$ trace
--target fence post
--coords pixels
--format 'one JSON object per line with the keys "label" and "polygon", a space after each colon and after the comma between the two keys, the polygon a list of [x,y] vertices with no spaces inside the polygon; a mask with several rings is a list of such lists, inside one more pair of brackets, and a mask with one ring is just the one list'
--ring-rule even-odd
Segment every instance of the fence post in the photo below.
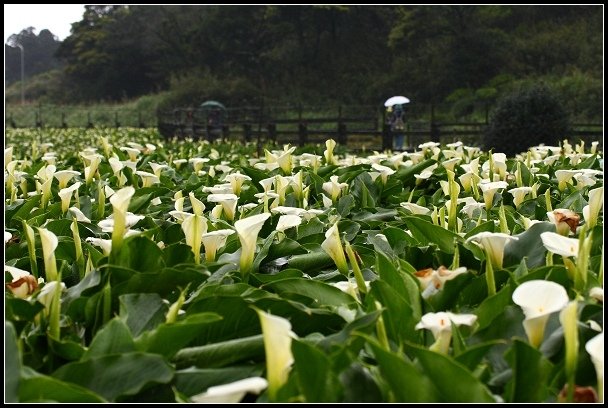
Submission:
{"label": "fence post", "polygon": [[222,126],[222,137],[224,142],[228,141],[229,137],[229,126],[225,124],[225,125]]}
{"label": "fence post", "polygon": [[299,146],[303,146],[308,143],[308,139],[307,124],[304,122],[300,122],[298,126],[299,132]]}
{"label": "fence post", "polygon": [[35,115],[35,126],[38,128],[42,127],[42,123],[41,116],[39,112],[36,112]]}
{"label": "fence post", "polygon": [[269,123],[267,126],[269,138],[271,140],[275,143],[276,143],[276,124],[274,123]]}
{"label": "fence post", "polygon": [[61,127],[65,129],[65,128],[69,128],[68,127],[65,117],[66,118],[65,112],[62,112],[61,117]]}
{"label": "fence post", "polygon": [[386,116],[386,110],[383,109],[382,118],[382,150],[390,150],[392,147],[392,136],[389,125],[388,124]]}
{"label": "fence post", "polygon": [[338,130],[337,128],[338,134],[338,144],[345,146],[347,145],[347,136],[346,125],[344,122],[340,121],[338,124]]}
{"label": "fence post", "polygon": [[252,133],[251,131],[252,127],[250,123],[245,123],[244,122],[243,127],[244,138],[246,142],[250,142],[252,137]]}
{"label": "fence post", "polygon": [[142,119],[142,116],[140,111],[138,111],[138,117],[139,127],[141,128],[145,128],[146,126]]}
{"label": "fence post", "polygon": [[90,129],[94,127],[93,122],[92,124],[91,116],[90,112],[87,112],[87,128]]}
{"label": "fence post", "polygon": [[120,127],[120,123],[118,119],[118,112],[115,112],[115,116],[114,121],[115,123],[115,127],[118,128]]}

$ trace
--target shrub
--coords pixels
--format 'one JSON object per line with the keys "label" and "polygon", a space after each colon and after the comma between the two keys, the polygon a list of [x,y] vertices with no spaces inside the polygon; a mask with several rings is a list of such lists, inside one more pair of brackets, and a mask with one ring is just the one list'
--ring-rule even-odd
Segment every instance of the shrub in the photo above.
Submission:
{"label": "shrub", "polygon": [[491,116],[489,125],[484,137],[484,148],[502,152],[510,156],[526,151],[529,147],[541,144],[555,145],[562,139],[568,136],[569,128],[569,121],[568,116],[561,102],[549,89],[542,85],[537,85],[532,87],[519,90],[502,98],[498,103]]}

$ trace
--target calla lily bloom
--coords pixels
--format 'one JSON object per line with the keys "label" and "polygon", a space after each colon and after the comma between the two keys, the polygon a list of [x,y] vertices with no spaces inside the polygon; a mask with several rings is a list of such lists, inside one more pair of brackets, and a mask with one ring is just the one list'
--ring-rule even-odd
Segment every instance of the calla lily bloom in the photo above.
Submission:
{"label": "calla lily bloom", "polygon": [[522,308],[525,318],[523,325],[529,341],[532,346],[537,347],[543,342],[545,327],[550,314],[562,310],[568,303],[569,299],[566,291],[564,287],[552,281],[538,280],[531,280],[523,283],[516,288],[512,295],[513,302]]}
{"label": "calla lily bloom", "polygon": [[491,262],[492,266],[496,268],[502,268],[504,249],[507,243],[514,240],[518,240],[518,238],[502,233],[481,232],[468,238],[467,241],[471,241],[479,245],[486,253],[489,262]]}
{"label": "calla lily bloom", "polygon": [[600,211],[602,211],[603,201],[603,186],[589,191],[588,196],[589,200],[588,201],[589,204],[583,208],[583,216],[587,224],[590,228],[594,227],[597,223]]}
{"label": "calla lily bloom", "polygon": [[332,201],[335,202],[345,189],[349,187],[347,183],[338,183],[338,176],[335,175],[330,177],[330,181],[323,183],[322,187],[325,192],[327,192]]}
{"label": "calla lily bloom", "polygon": [[571,183],[572,178],[577,174],[581,173],[581,171],[579,170],[556,170],[555,175],[558,181],[558,187],[560,191],[563,191],[568,183]]}
{"label": "calla lily bloom", "polygon": [[169,168],[169,166],[165,164],[161,164],[149,162],[149,164],[153,172],[156,177],[160,178],[162,171],[165,168]]}
{"label": "calla lily bloom", "polygon": [[247,393],[258,394],[268,387],[268,381],[261,377],[252,377],[217,386],[209,387],[206,392],[190,397],[190,401],[197,403],[238,403],[244,398]]}
{"label": "calla lily bloom", "polygon": [[225,229],[204,233],[201,239],[205,249],[205,254],[207,262],[214,262],[217,250],[225,245],[228,236],[234,234],[235,230]]}
{"label": "calla lily bloom", "polygon": [[66,213],[68,211],[71,198],[75,190],[76,192],[82,183],[78,182],[69,187],[61,189],[58,193],[59,196],[61,200],[61,205],[62,213]]}
{"label": "calla lily bloom", "polygon": [[36,298],[36,300],[45,306],[45,313],[48,314],[50,310],[51,304],[56,290],[58,289],[62,292],[65,291],[66,287],[65,283],[54,280],[55,281],[50,281],[44,284],[43,288],[40,291]]}
{"label": "calla lily bloom", "polygon": [[200,248],[202,241],[202,235],[207,232],[207,221],[205,217],[195,214],[191,214],[186,216],[181,225],[183,231],[186,239],[186,244],[190,246],[194,255],[195,263],[200,263]]}
{"label": "calla lily bloom", "polygon": [[79,176],[81,173],[77,171],[69,170],[59,170],[61,171],[57,171],[52,175],[58,180],[59,184],[59,189],[61,189],[65,188],[71,179],[76,176]]}
{"label": "calla lily bloom", "polygon": [[431,350],[436,351],[442,354],[448,354],[450,344],[452,335],[452,323],[458,326],[463,325],[471,326],[477,321],[477,316],[473,314],[456,314],[449,312],[439,312],[437,313],[428,313],[422,316],[421,321],[414,327],[418,330],[423,329],[431,330],[436,341],[430,348]]}
{"label": "calla lily bloom", "polygon": [[296,227],[301,224],[302,220],[299,215],[288,214],[290,215],[281,215],[278,221],[278,223],[276,229],[278,231],[283,232],[287,229],[291,228]]}
{"label": "calla lily bloom", "polygon": [[236,208],[237,207],[238,197],[234,194],[211,194],[207,196],[207,201],[212,202],[216,202],[221,204],[223,211],[229,221],[234,220]]}
{"label": "calla lily bloom", "polygon": [[430,213],[431,211],[429,208],[418,205],[414,203],[406,202],[402,202],[401,201],[400,206],[408,210],[413,214],[420,215],[426,215]]}
{"label": "calla lily bloom", "polygon": [[201,171],[205,163],[209,162],[211,160],[208,158],[193,157],[195,158],[190,158],[189,161],[192,165],[195,173],[198,174],[199,171]]}
{"label": "calla lily bloom", "polygon": [[270,213],[264,213],[252,216],[236,221],[234,225],[240,240],[242,249],[240,260],[240,267],[242,275],[246,277],[251,270],[254,258],[258,235],[264,224],[271,215]]}
{"label": "calla lily bloom", "polygon": [[136,148],[123,146],[124,147],[120,147],[120,150],[125,152],[129,155],[129,160],[133,162],[137,162],[138,161],[138,157],[141,152],[141,150]]}
{"label": "calla lily bloom", "polygon": [[579,252],[579,240],[574,238],[569,238],[553,232],[544,232],[540,234],[543,244],[547,250],[553,253],[567,257],[574,256],[572,257],[577,257]]}
{"label": "calla lily bloom", "polygon": [[152,185],[160,183],[159,177],[152,173],[147,172],[143,171],[137,171],[134,173],[141,177],[142,181],[142,188],[151,187]]}
{"label": "calla lily bloom", "polygon": [[287,382],[289,372],[294,360],[291,350],[292,339],[298,337],[292,332],[290,322],[286,319],[281,317],[272,315],[263,311],[256,309],[260,320],[264,340],[264,344],[266,359],[266,373],[268,381],[268,391],[271,402],[276,399],[279,388]]}
{"label": "calla lily bloom", "polygon": [[112,243],[112,248],[118,251],[122,245],[123,237],[125,233],[125,229],[127,228],[127,210],[131,199],[135,192],[135,190],[132,186],[128,186],[117,191],[110,197],[110,202],[113,207],[113,220]]}
{"label": "calla lily bloom", "polygon": [[508,190],[509,193],[513,195],[513,202],[516,208],[518,208],[522,204],[525,199],[527,195],[533,191],[532,187],[524,186],[523,187],[519,187]]}
{"label": "calla lily bloom", "polygon": [[38,281],[30,272],[22,270],[18,268],[5,265],[5,272],[9,272],[12,276],[12,280],[10,283],[6,283],[6,287],[12,292],[14,296],[23,299],[27,298],[30,295],[38,288]]}
{"label": "calla lily bloom", "polygon": [[386,185],[387,180],[388,176],[389,176],[395,173],[395,170],[392,169],[386,166],[374,163],[373,162],[372,167],[372,168],[380,173],[380,175],[383,185]]}
{"label": "calla lily bloom", "polygon": [[44,228],[37,228],[41,239],[45,269],[46,276],[46,280],[50,282],[57,280],[57,269],[55,255],[55,251],[58,245],[58,239],[56,235],[52,232]]}
{"label": "calla lily bloom", "polygon": [[345,275],[348,276],[349,271],[344,252],[338,227],[337,222],[324,234],[326,238],[321,245],[323,249],[334,261],[340,272]]}
{"label": "calla lily bloom", "polygon": [[326,148],[324,152],[325,162],[327,165],[336,164],[336,159],[334,158],[333,151],[336,145],[336,143],[333,139],[329,139],[325,142]]}
{"label": "calla lily bloom", "polygon": [[443,288],[446,282],[453,279],[462,274],[467,272],[467,268],[463,266],[452,271],[441,265],[437,270],[430,268],[423,269],[416,272],[414,274],[421,284],[422,293],[422,297],[426,299],[433,295]]}
{"label": "calla lily bloom", "polygon": [[478,186],[482,190],[485,206],[488,211],[492,206],[495,193],[500,189],[503,189],[508,187],[507,183],[503,181],[498,181],[496,182],[482,183]]}
{"label": "calla lily bloom", "polygon": [[603,332],[594,337],[585,344],[585,348],[591,357],[591,359],[595,367],[597,378],[597,386],[599,397],[599,401],[603,403],[603,371],[604,351]]}
{"label": "calla lily bloom", "polygon": [[589,295],[590,297],[602,303],[603,303],[603,288],[599,287],[594,287],[590,290]]}
{"label": "calla lily bloom", "polygon": [[103,239],[91,237],[87,237],[84,241],[88,242],[93,245],[101,248],[104,255],[108,256],[110,254],[112,247],[112,241],[107,239]]}
{"label": "calla lily bloom", "polygon": [[572,211],[568,209],[556,209],[547,213],[547,216],[550,222],[556,225],[556,229],[558,234],[565,236],[567,236],[569,232],[575,233],[580,219],[579,215]]}
{"label": "calla lily bloom", "polygon": [[[125,216],[125,225],[124,223],[125,230],[128,230],[135,225],[141,220],[146,217],[142,215],[137,215],[130,212],[127,212]],[[115,227],[114,213],[107,218],[98,222],[98,224],[101,228],[103,232],[113,232]]]}
{"label": "calla lily bloom", "polygon": [[232,193],[238,196],[240,194],[243,182],[246,181],[250,181],[251,179],[250,177],[241,173],[237,171],[238,172],[232,173],[227,175],[224,180],[230,183],[232,189],[231,193]]}

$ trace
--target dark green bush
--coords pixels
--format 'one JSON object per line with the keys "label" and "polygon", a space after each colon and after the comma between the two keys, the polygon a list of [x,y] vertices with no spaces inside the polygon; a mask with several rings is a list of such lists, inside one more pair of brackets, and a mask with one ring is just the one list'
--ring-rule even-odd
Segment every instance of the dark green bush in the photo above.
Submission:
{"label": "dark green bush", "polygon": [[488,150],[493,148],[495,152],[502,152],[511,157],[518,153],[526,151],[529,147],[541,144],[557,145],[559,141],[569,136],[569,118],[559,99],[547,88],[541,85],[537,85],[530,88],[522,89],[504,97],[499,101],[491,116],[489,125],[484,138],[484,148]]}

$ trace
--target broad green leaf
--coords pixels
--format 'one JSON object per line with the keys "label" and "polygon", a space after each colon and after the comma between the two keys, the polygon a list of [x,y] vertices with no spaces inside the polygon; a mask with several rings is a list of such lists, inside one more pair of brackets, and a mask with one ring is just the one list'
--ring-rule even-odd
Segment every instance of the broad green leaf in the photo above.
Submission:
{"label": "broad green leaf", "polygon": [[156,353],[170,359],[176,352],[191,342],[196,337],[200,334],[203,328],[211,323],[219,321],[222,317],[214,313],[199,313],[189,315],[185,318],[174,323],[165,323],[158,326],[153,330],[142,333],[136,340],[136,347],[140,350],[150,353]]}
{"label": "broad green leaf", "polygon": [[506,344],[506,341],[502,340],[493,340],[469,346],[465,351],[455,357],[456,361],[464,366],[470,371],[474,371],[477,366],[486,356],[489,350],[493,347],[500,344]]}
{"label": "broad green leaf", "polygon": [[561,202],[554,206],[554,208],[562,208],[569,209],[577,213],[581,214],[583,208],[587,203],[580,191],[577,190],[573,192]]}
{"label": "broad green leaf", "polygon": [[115,401],[119,396],[135,394],[148,384],[153,382],[160,383],[167,383],[172,379],[174,374],[173,370],[161,356],[138,352],[136,353],[129,353],[92,358],[82,362],[75,362],[64,365],[54,372],[53,377],[60,380],[76,384],[89,389],[110,401]]}
{"label": "broad green leaf", "polygon": [[282,296],[289,293],[298,294],[313,299],[318,305],[339,306],[347,306],[352,307],[356,304],[356,300],[351,296],[334,287],[324,283],[312,280],[301,278],[289,278],[267,283],[261,288],[268,288],[276,292]]}
{"label": "broad green leaf", "polygon": [[482,330],[494,321],[499,316],[503,313],[504,308],[511,303],[511,296],[513,291],[511,285],[507,285],[495,294],[485,299],[475,311],[475,313],[478,317],[478,329]]}
{"label": "broad green leaf", "polygon": [[411,308],[414,314],[414,318],[419,318],[421,314],[420,292],[419,287],[412,276],[405,272],[402,272],[394,266],[394,264],[381,252],[376,252],[376,270],[383,282],[387,283],[389,287],[395,290],[397,294],[401,296]]}
{"label": "broad green leaf", "polygon": [[[12,205],[5,208],[5,216],[4,221],[7,226],[13,221],[12,227],[19,228],[22,219],[26,220],[30,218],[29,216],[33,208],[38,206],[40,203],[41,195],[36,195],[25,200],[21,203]],[[27,224],[32,225],[31,222]]]}
{"label": "broad green leaf", "polygon": [[289,267],[292,268],[298,269],[310,275],[311,274],[322,269],[333,266],[334,261],[325,251],[321,250],[299,255],[295,255],[290,258],[288,262]]}
{"label": "broad green leaf", "polygon": [[423,368],[424,374],[428,376],[436,387],[440,395],[441,400],[445,402],[456,403],[490,403],[495,401],[490,391],[465,367],[448,356],[413,345],[407,350],[416,356],[417,360]]}
{"label": "broad green leaf", "polygon": [[397,354],[383,349],[376,341],[366,337],[367,343],[371,346],[377,361],[383,379],[387,382],[394,397],[394,401],[388,402],[398,402],[421,403],[440,402],[440,395],[437,386],[441,386],[441,384],[435,384],[411,362],[407,356]]}
{"label": "broad green leaf", "polygon": [[415,174],[419,174],[426,168],[436,163],[436,161],[432,159],[428,159],[424,161],[413,166],[404,167],[400,167],[398,171],[392,176],[402,181],[403,187],[407,187],[414,188],[416,180],[414,176]]}
{"label": "broad green leaf", "polygon": [[262,375],[262,365],[256,365],[254,366],[234,366],[222,368],[200,368],[192,367],[182,370],[176,371],[175,376],[175,388],[188,397],[204,392],[210,387],[226,384],[243,379]]}
{"label": "broad green leaf", "polygon": [[13,403],[18,402],[18,392],[20,385],[21,357],[17,341],[17,335],[14,327],[11,322],[5,321],[5,333],[4,337],[5,349],[5,362],[4,366],[5,378],[5,388],[4,386],[5,403]]}
{"label": "broad green leaf", "polygon": [[542,353],[525,342],[516,338],[513,342],[512,346],[504,356],[512,369],[512,378],[507,384],[504,396],[506,402],[513,403],[524,402],[529,403],[540,402],[544,401],[548,391],[548,386],[547,381],[552,365],[542,354]]}
{"label": "broad green leaf", "polygon": [[370,294],[381,303],[384,308],[383,315],[388,337],[399,344],[406,340],[413,342],[419,342],[422,333],[414,328],[419,321],[420,317],[415,314],[412,307],[400,293],[388,283],[381,280],[376,280],[371,283],[371,289]]}
{"label": "broad green leaf", "polygon": [[243,362],[252,360],[257,361],[264,361],[264,346],[262,334],[258,335],[246,337],[194,347],[183,348],[172,358],[177,368],[182,368],[191,366],[207,368],[211,368],[222,367],[239,362]]}
{"label": "broad green leaf", "polygon": [[347,217],[355,206],[355,201],[352,195],[349,194],[342,197],[338,200],[337,207],[338,213],[343,217]]}
{"label": "broad green leaf", "polygon": [[80,342],[76,342],[69,339],[62,339],[58,340],[53,338],[49,336],[48,339],[50,348],[54,354],[68,361],[72,361],[79,360],[85,352],[85,350]]}
{"label": "broad green leaf", "polygon": [[368,368],[358,363],[353,363],[339,374],[339,379],[342,385],[344,392],[344,399],[340,402],[347,403],[378,403],[383,402],[382,395],[380,389],[375,381],[371,372]]}
{"label": "broad green leaf", "polygon": [[340,385],[332,368],[330,360],[324,353],[313,346],[299,340],[295,340],[291,342],[294,361],[294,369],[297,375],[297,382],[302,393],[307,403],[317,403],[321,402],[326,403],[336,402],[341,393],[340,390]]}
{"label": "broad green leaf", "polygon": [[518,265],[524,257],[526,257],[528,268],[534,268],[545,264],[546,250],[540,237],[541,233],[549,231],[555,232],[555,227],[552,223],[546,222],[541,222],[533,225],[526,231],[515,236],[519,239],[508,242],[504,249],[503,266],[504,268],[514,265]]}
{"label": "broad green leaf", "polygon": [[415,238],[419,240],[421,245],[426,245],[430,243],[433,243],[437,245],[441,251],[451,254],[454,254],[454,242],[462,242],[462,238],[458,235],[439,226],[433,224],[418,217],[410,216],[406,216],[404,220]]}
{"label": "broad green leaf", "polygon": [[494,221],[490,220],[482,223],[478,225],[474,228],[466,233],[464,238],[466,239],[472,236],[482,232],[495,232],[495,225]]}
{"label": "broad green leaf", "polygon": [[104,355],[128,353],[136,351],[134,342],[128,326],[118,317],[111,320],[100,330],[96,334],[87,350],[82,357],[81,361],[93,358],[103,357]]}
{"label": "broad green leaf", "polygon": [[49,402],[72,403],[92,403],[107,402],[106,400],[89,389],[70,382],[66,382],[52,377],[36,373],[35,374],[30,371],[21,381],[19,387],[19,402],[25,403],[28,402]]}
{"label": "broad green leaf", "polygon": [[36,315],[45,307],[38,302],[31,303],[24,299],[16,298],[15,297],[11,298],[7,296],[5,299],[5,319],[10,320],[16,320],[29,321],[33,320]]}
{"label": "broad green leaf", "polygon": [[168,307],[163,301],[161,297],[157,294],[151,293],[141,293],[137,294],[130,294],[119,296],[120,304],[120,318],[126,323],[134,338],[147,331],[153,330],[159,324],[164,323]]}

